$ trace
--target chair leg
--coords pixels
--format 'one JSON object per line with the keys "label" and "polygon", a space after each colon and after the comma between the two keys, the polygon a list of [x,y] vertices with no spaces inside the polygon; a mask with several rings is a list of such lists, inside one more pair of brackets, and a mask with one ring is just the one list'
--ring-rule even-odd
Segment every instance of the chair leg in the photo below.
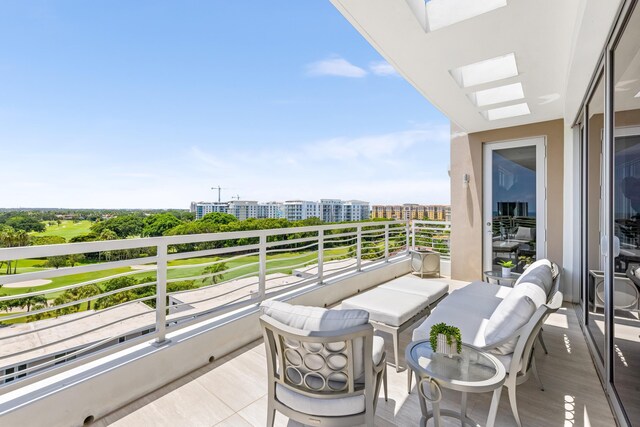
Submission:
{"label": "chair leg", "polygon": [[268,405],[267,421],[266,426],[268,427],[272,427],[274,426],[275,414],[275,410],[272,406],[271,402],[269,402]]}
{"label": "chair leg", "polygon": [[411,393],[412,385],[412,379],[413,373],[411,369],[409,368],[407,368],[407,391],[409,395]]}
{"label": "chair leg", "polygon": [[508,391],[510,403],[515,420],[518,427],[522,427],[522,425],[518,414],[516,398],[516,387],[515,382],[512,386],[508,387]]}
{"label": "chair leg", "polygon": [[544,351],[544,353],[548,355],[548,351],[544,341],[543,339],[543,335],[542,334],[543,330],[541,329],[538,335],[538,338],[542,347]]}
{"label": "chair leg", "polygon": [[383,376],[382,381],[383,379],[384,397],[386,403],[388,400],[388,387],[387,372],[387,368],[386,363],[385,366],[383,368]]}
{"label": "chair leg", "polygon": [[396,368],[396,372],[400,372],[399,359],[399,344],[398,329],[395,329],[392,334],[393,340],[394,353]]}
{"label": "chair leg", "polygon": [[539,384],[540,386],[541,391],[545,391],[544,386],[539,376],[537,369],[536,361],[535,357],[532,357],[531,364],[531,369],[535,378]]}

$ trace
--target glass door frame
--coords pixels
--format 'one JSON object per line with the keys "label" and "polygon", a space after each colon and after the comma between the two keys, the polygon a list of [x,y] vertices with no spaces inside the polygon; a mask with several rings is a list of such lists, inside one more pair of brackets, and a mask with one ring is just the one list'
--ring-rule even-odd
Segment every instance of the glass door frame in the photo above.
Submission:
{"label": "glass door frame", "polygon": [[493,218],[492,203],[493,178],[492,157],[493,151],[503,149],[536,146],[536,260],[546,257],[546,250],[547,242],[546,235],[547,213],[546,204],[547,194],[546,183],[547,179],[546,168],[546,136],[536,136],[521,139],[487,143],[483,143],[483,206],[482,223],[483,237],[482,241],[483,247],[483,272],[493,269],[492,262],[493,258],[492,253],[493,232],[492,227]]}

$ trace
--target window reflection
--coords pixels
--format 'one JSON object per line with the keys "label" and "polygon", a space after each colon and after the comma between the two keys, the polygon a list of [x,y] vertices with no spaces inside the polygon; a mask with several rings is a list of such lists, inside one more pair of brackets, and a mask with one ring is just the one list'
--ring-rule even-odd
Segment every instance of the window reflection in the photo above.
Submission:
{"label": "window reflection", "polygon": [[614,208],[613,217],[616,237],[619,242],[619,254],[615,260],[615,273],[613,301],[607,303],[613,305],[614,325],[613,350],[611,356],[614,369],[614,385],[630,424],[636,426],[640,426],[640,395],[637,388],[640,383],[640,321],[638,300],[640,295],[640,98],[640,27],[640,7],[636,7],[614,52],[614,158]]}

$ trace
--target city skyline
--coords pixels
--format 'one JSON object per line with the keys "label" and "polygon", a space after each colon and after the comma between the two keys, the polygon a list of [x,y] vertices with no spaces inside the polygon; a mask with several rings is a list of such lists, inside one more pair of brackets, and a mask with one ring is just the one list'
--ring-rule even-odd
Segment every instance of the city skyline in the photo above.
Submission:
{"label": "city skyline", "polygon": [[[128,5],[126,14],[100,3],[9,3],[0,17],[0,37],[10,41],[0,61],[0,76],[4,82],[0,110],[0,156],[8,160],[0,171],[0,181],[12,184],[6,187],[0,207],[151,208],[184,208],[192,200],[215,199],[210,189],[214,184],[229,188],[228,196],[239,194],[244,199],[272,200],[283,197],[318,200],[329,192],[342,199],[362,198],[380,203],[398,203],[414,198],[430,203],[449,203],[449,121],[414,90],[327,2],[282,2],[258,3],[249,8],[238,2],[183,4],[141,1]],[[302,24],[296,17],[303,15],[315,16]],[[242,16],[243,26],[238,26],[230,16]],[[271,24],[265,28],[264,16],[270,16]]]}

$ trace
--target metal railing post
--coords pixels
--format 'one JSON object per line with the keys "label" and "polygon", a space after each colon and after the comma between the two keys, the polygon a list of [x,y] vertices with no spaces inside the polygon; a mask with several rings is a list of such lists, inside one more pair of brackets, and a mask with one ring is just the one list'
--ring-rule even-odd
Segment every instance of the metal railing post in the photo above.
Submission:
{"label": "metal railing post", "polygon": [[416,240],[415,221],[411,223],[411,233],[412,243],[411,248],[415,250],[416,244]]}
{"label": "metal railing post", "polygon": [[406,253],[409,253],[410,249],[411,229],[410,220],[407,220],[406,227]]}
{"label": "metal railing post", "polygon": [[359,224],[356,228],[357,229],[356,250],[356,260],[357,262],[356,267],[357,271],[361,271],[362,251],[362,228]]}
{"label": "metal railing post", "polygon": [[167,256],[168,244],[163,242],[157,245],[157,266],[156,305],[156,334],[157,332],[156,344],[160,345],[168,343],[166,336],[167,293]]}
{"label": "metal railing post", "polygon": [[384,257],[386,262],[390,261],[389,260],[389,224],[385,224],[384,233]]}
{"label": "metal railing post", "polygon": [[259,252],[259,281],[258,285],[259,287],[259,291],[258,295],[259,301],[263,300],[266,293],[266,280],[267,246],[266,248],[267,239],[266,235],[260,235]]}
{"label": "metal railing post", "polygon": [[324,252],[324,230],[320,229],[318,232],[318,284],[323,284],[323,274]]}

